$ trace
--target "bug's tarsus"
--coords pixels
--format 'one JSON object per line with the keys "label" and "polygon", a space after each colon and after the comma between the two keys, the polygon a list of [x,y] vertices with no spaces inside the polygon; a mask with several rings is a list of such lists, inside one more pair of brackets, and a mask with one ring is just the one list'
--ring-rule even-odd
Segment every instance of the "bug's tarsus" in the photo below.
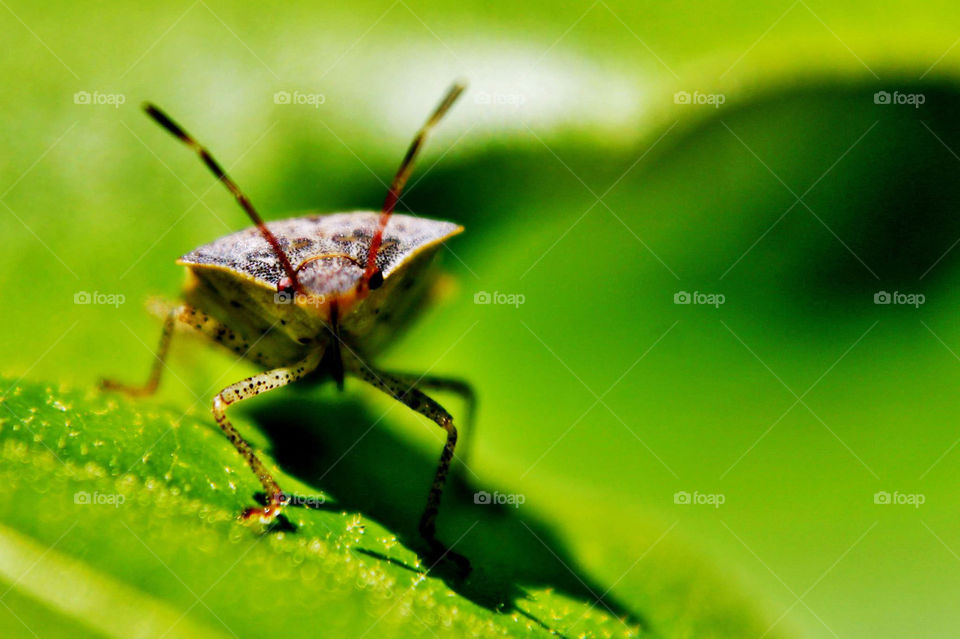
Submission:
{"label": "bug's tarsus", "polygon": [[[289,260],[276,237],[268,228],[250,201],[243,193],[238,186],[227,174],[206,148],[169,117],[168,115],[153,104],[145,103],[143,107],[146,113],[163,128],[197,152],[203,162],[233,195],[257,227],[276,255],[286,275],[284,279],[294,291],[301,294],[306,294],[297,277],[296,271]],[[278,286],[278,291],[283,287]]]}
{"label": "bug's tarsus", "polygon": [[[373,286],[375,274],[379,273],[376,264],[376,259],[382,244],[384,230],[398,202],[404,187],[413,169],[415,159],[428,134],[447,112],[466,87],[464,82],[456,82],[448,91],[445,97],[418,132],[406,153],[393,179],[384,202],[376,231],[373,236],[369,247],[366,267],[358,285],[360,291],[364,288],[375,289],[380,285]],[[382,273],[378,282],[382,285]]]}

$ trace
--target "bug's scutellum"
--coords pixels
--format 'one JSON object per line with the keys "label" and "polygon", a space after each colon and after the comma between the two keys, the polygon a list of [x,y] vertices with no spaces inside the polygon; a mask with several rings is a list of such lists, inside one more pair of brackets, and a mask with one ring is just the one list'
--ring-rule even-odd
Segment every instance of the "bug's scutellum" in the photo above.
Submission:
{"label": "bug's scutellum", "polygon": [[[156,106],[144,105],[148,116],[195,151],[249,215],[266,246],[255,243],[255,234],[240,232],[195,251],[180,259],[191,270],[185,302],[171,310],[166,319],[152,372],[146,384],[137,388],[106,380],[103,387],[138,395],[152,394],[157,388],[175,324],[183,323],[268,369],[225,388],[214,398],[212,411],[217,423],[259,479],[266,493],[265,506],[246,508],[242,517],[273,521],[289,500],[263,462],[226,417],[227,406],[298,380],[318,369],[325,371],[342,387],[345,373],[360,378],[437,423],[447,435],[418,529],[434,561],[446,556],[466,571],[470,562],[445,547],[436,537],[436,519],[442,491],[457,442],[457,430],[449,413],[421,390],[427,388],[448,390],[466,397],[471,415],[476,401],[470,386],[461,380],[389,373],[372,368],[361,355],[368,341],[392,327],[391,314],[401,315],[416,303],[404,299],[426,275],[427,262],[442,241],[463,229],[452,224],[393,214],[423,141],[464,90],[463,84],[455,84],[414,138],[390,186],[381,211],[309,216],[267,224],[207,149]],[[285,295],[294,295],[295,303],[286,303]]]}

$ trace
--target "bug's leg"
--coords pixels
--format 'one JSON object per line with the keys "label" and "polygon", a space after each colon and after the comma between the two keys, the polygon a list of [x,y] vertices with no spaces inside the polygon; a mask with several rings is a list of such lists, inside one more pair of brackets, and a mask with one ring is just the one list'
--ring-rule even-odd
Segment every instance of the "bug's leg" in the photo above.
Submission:
{"label": "bug's leg", "polygon": [[109,379],[101,380],[101,386],[104,390],[121,392],[134,396],[148,396],[155,393],[160,381],[176,324],[182,324],[225,346],[239,355],[258,359],[249,353],[249,344],[247,340],[232,329],[209,315],[187,304],[181,304],[169,310],[165,318],[161,336],[155,355],[155,359],[146,383],[142,385],[130,385]]}
{"label": "bug's leg", "polygon": [[465,557],[454,552],[436,538],[436,521],[443,489],[455,450],[458,435],[451,416],[444,408],[424,393],[400,378],[389,373],[373,370],[354,356],[345,354],[345,363],[348,371],[421,414],[436,422],[446,433],[446,439],[428,496],[426,505],[419,522],[419,533],[430,549],[433,560],[437,562],[444,558],[452,560],[464,574],[470,572],[470,563]]}
{"label": "bug's leg", "polygon": [[148,396],[154,394],[158,387],[174,330],[175,324],[188,309],[192,310],[184,304],[169,310],[165,318],[161,335],[155,355],[155,360],[152,366],[147,382],[139,386],[125,384],[109,379],[101,379],[101,388],[105,390],[122,392],[132,396]]}
{"label": "bug's leg", "polygon": [[212,412],[217,423],[257,477],[266,492],[267,502],[265,506],[247,508],[242,515],[243,520],[258,517],[264,522],[269,522],[279,513],[286,501],[285,496],[267,468],[253,450],[227,418],[226,413],[227,407],[240,401],[283,386],[298,380],[316,369],[321,359],[322,351],[316,351],[297,363],[284,367],[280,367],[257,374],[230,385],[219,392],[213,401]]}
{"label": "bug's leg", "polygon": [[449,392],[459,396],[466,405],[466,418],[460,422],[456,459],[462,464],[466,466],[469,459],[476,421],[477,396],[475,390],[467,381],[457,378],[428,375],[420,375],[405,373],[393,373],[394,376],[411,386],[422,389],[431,389]]}

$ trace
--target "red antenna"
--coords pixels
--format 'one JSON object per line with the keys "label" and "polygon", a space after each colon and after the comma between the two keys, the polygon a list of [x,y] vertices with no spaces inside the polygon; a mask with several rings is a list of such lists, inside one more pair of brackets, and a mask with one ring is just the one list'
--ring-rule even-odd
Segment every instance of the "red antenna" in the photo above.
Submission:
{"label": "red antenna", "polygon": [[147,114],[166,130],[197,152],[204,163],[235,197],[240,205],[246,212],[275,253],[286,275],[278,285],[278,290],[293,288],[296,293],[305,295],[305,292],[297,277],[297,272],[288,259],[275,235],[270,231],[247,197],[243,193],[212,156],[209,151],[161,110],[152,104],[146,103],[143,107]]}
{"label": "red antenna", "polygon": [[393,212],[413,168],[414,161],[428,134],[451,107],[456,100],[465,89],[465,84],[458,82],[451,87],[442,101],[418,132],[410,146],[389,188],[380,216],[378,226],[371,240],[365,270],[358,284],[358,290],[367,287],[374,290],[382,284],[382,277],[376,266],[376,259],[382,243],[384,230]]}

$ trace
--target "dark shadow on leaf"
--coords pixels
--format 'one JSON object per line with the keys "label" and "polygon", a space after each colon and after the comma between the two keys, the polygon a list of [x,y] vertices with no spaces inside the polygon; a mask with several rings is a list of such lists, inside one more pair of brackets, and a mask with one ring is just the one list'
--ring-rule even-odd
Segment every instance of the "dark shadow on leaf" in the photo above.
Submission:
{"label": "dark shadow on leaf", "polygon": [[[422,553],[424,548],[416,528],[439,456],[426,453],[389,431],[360,403],[346,397],[334,404],[299,395],[261,403],[250,413],[272,441],[274,458],[285,471],[335,499],[337,511],[357,512],[391,530],[403,544]],[[491,484],[475,485],[466,479],[467,473],[458,467],[449,478],[438,520],[438,537],[472,562],[472,572],[465,580],[449,562],[439,562],[429,571],[460,595],[494,612],[522,614],[553,634],[558,633],[518,604],[529,599],[527,588],[552,589],[620,619],[631,626],[648,626],[640,615],[605,593],[608,588],[587,575],[548,524],[530,514],[522,507],[475,503],[474,495],[480,490],[511,492]],[[358,548],[357,552],[416,571],[414,567],[371,550]]]}
{"label": "dark shadow on leaf", "polygon": [[414,567],[402,561],[375,551],[362,548],[355,548],[354,551],[358,553],[371,557],[375,559],[389,563],[413,573],[419,574],[422,572]]}

